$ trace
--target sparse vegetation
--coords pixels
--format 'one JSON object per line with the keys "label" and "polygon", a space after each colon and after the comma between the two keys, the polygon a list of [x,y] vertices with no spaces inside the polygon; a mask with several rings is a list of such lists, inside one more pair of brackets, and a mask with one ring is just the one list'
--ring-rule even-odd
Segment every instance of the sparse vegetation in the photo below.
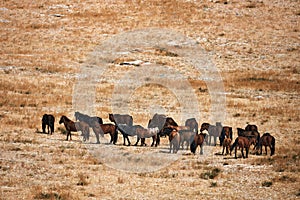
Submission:
{"label": "sparse vegetation", "polygon": [[[169,1],[81,1],[24,1],[2,1],[0,8],[0,39],[1,43],[0,78],[0,144],[1,148],[0,169],[0,199],[85,199],[89,197],[98,199],[196,199],[205,196],[209,199],[219,199],[221,194],[223,199],[249,198],[249,194],[265,199],[275,197],[279,199],[288,199],[300,196],[299,183],[299,120],[299,83],[300,78],[299,61],[299,1],[229,1],[223,0],[185,1],[181,0]],[[221,124],[233,126],[235,138],[237,126],[243,128],[247,122],[259,125],[260,133],[269,132],[276,137],[276,148],[275,155],[271,157],[264,154],[259,156],[251,154],[247,160],[235,160],[215,154],[220,151],[219,147],[204,147],[205,155],[193,155],[186,151],[179,151],[183,156],[166,168],[154,172],[137,174],[117,171],[91,153],[88,148],[97,148],[99,144],[83,143],[78,135],[74,134],[73,141],[65,142],[66,129],[55,121],[56,129],[53,135],[40,134],[42,113],[53,113],[58,121],[62,114],[69,116],[73,119],[76,106],[73,101],[74,86],[80,76],[80,66],[93,63],[90,54],[105,40],[119,33],[149,27],[172,29],[195,40],[197,44],[209,53],[223,80],[226,99],[226,117]],[[212,122],[212,88],[207,84],[210,80],[207,76],[211,71],[205,68],[200,72],[177,53],[175,48],[186,48],[169,41],[174,44],[174,50],[163,47],[129,49],[127,54],[111,60],[105,74],[97,77],[95,113],[107,120],[108,113],[115,111],[112,107],[113,92],[119,82],[131,71],[138,70],[140,66],[120,65],[121,62],[140,60],[167,67],[184,76],[195,92],[201,116],[200,122]],[[151,114],[157,107],[181,123],[181,103],[174,92],[161,85],[148,83],[136,89],[127,102],[135,124],[146,126]],[[132,152],[164,151],[168,144],[162,137],[161,146],[156,148],[146,147],[121,147],[120,135],[117,146]],[[266,193],[267,187],[271,187],[272,193]],[[145,81],[150,81],[154,78],[149,76]]]}

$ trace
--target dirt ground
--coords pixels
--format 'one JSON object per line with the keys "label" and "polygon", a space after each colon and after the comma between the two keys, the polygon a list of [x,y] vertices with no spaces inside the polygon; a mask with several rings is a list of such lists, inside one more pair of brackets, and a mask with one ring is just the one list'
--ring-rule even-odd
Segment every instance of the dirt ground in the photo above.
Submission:
{"label": "dirt ground", "polygon": [[[299,122],[300,39],[299,30],[300,5],[298,0],[279,1],[259,0],[237,1],[214,0],[206,1],[94,1],[66,1],[52,0],[35,2],[25,1],[0,1],[0,56],[0,128],[0,175],[0,199],[220,199],[296,199],[300,197],[299,176],[300,135]],[[120,133],[117,145],[108,144],[110,136],[100,137],[101,144],[96,144],[93,132],[89,142],[83,142],[80,133],[73,133],[73,141],[65,141],[64,127],[58,123],[60,116],[65,115],[74,120],[75,110],[99,116],[108,124],[108,113],[132,114],[135,124],[146,126],[153,113],[160,112],[172,117],[182,126],[187,117],[196,117],[199,124],[206,122],[214,124],[218,121],[233,128],[235,139],[237,127],[244,128],[248,123],[257,125],[261,134],[268,132],[276,138],[275,156],[257,155],[251,150],[248,158],[244,160],[238,150],[238,160],[232,155],[221,155],[222,151],[217,140],[217,146],[204,145],[204,156],[198,152],[194,155],[185,149],[180,149],[177,155],[170,154],[168,138],[162,138],[162,144],[157,147],[150,147],[151,139],[146,139],[147,147],[123,146],[123,139]],[[54,135],[41,134],[41,118],[44,113],[53,114],[56,118]],[[136,138],[130,137],[131,143],[135,142]]]}

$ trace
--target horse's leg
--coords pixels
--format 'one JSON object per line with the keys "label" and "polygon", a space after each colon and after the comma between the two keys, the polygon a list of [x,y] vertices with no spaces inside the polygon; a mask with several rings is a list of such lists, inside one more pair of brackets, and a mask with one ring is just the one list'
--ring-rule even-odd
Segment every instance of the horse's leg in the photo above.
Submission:
{"label": "horse's leg", "polygon": [[113,135],[110,131],[109,135],[110,133],[110,139],[111,137],[110,144],[113,142]]}
{"label": "horse's leg", "polygon": [[94,131],[96,137],[97,143],[98,144],[100,144],[99,135],[100,134]]}
{"label": "horse's leg", "polygon": [[128,135],[126,135],[127,140],[128,144],[129,147],[131,145]]}
{"label": "horse's leg", "polygon": [[155,147],[157,147],[160,143],[160,137],[161,136],[157,135]]}
{"label": "horse's leg", "polygon": [[203,144],[201,144],[200,147],[200,155],[203,155]]}
{"label": "horse's leg", "polygon": [[237,144],[235,147],[235,157],[237,160]]}
{"label": "horse's leg", "polygon": [[170,146],[169,153],[171,153],[172,147],[172,141],[170,141]]}
{"label": "horse's leg", "polygon": [[[224,153],[225,147],[224,143],[223,145],[222,156]],[[227,152],[227,146],[226,148],[226,154]]]}
{"label": "horse's leg", "polygon": [[145,139],[146,138],[141,138],[141,146],[146,146]]}
{"label": "horse's leg", "polygon": [[265,145],[265,150],[267,156],[267,145]]}
{"label": "horse's leg", "polygon": [[126,137],[123,133],[123,143],[124,147],[126,144],[125,142],[126,138],[124,137]]}
{"label": "horse's leg", "polygon": [[152,136],[152,142],[151,147],[154,146],[154,143],[156,139],[156,136]]}
{"label": "horse's leg", "polygon": [[246,147],[246,158],[248,158],[249,149],[251,148]]}
{"label": "horse's leg", "polygon": [[242,157],[245,158],[244,151],[244,147],[241,147],[241,149]]}
{"label": "horse's leg", "polygon": [[135,144],[134,145],[134,146],[138,146],[137,145],[140,139],[138,135],[137,138],[137,140]]}

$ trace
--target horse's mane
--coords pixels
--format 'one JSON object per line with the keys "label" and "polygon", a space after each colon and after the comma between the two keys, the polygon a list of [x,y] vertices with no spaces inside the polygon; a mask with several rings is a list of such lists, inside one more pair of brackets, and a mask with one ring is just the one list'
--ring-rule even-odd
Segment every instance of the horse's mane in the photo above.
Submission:
{"label": "horse's mane", "polygon": [[67,122],[71,121],[69,118],[64,115],[61,117],[63,118],[67,121],[69,121]]}

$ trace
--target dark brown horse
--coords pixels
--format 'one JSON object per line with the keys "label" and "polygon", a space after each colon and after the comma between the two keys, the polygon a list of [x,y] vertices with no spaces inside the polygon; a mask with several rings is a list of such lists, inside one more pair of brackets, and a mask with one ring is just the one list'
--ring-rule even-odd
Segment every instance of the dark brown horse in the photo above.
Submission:
{"label": "dark brown horse", "polygon": [[248,131],[241,128],[237,128],[238,136],[242,136],[252,138],[250,137],[254,137],[256,139],[256,143],[254,148],[257,147],[260,139],[260,133],[258,131],[254,130],[248,130]]}
{"label": "dark brown horse", "polygon": [[179,149],[180,145],[180,136],[178,132],[179,131],[173,130],[169,135],[169,140],[170,148],[169,152],[171,153],[173,149],[173,153],[177,153]]}
{"label": "dark brown horse", "polygon": [[195,118],[189,118],[191,119],[187,119],[185,122],[185,126],[190,127],[190,130],[196,133],[198,133],[198,123]]}
{"label": "dark brown horse", "polygon": [[232,141],[231,138],[227,137],[223,140],[222,146],[223,144],[223,148],[222,155],[224,155],[224,152],[226,148],[226,154],[225,155],[229,154],[230,146]]}
{"label": "dark brown horse", "polygon": [[55,118],[53,115],[49,114],[44,114],[42,118],[42,127],[43,133],[46,133],[46,129],[45,131],[46,127],[47,127],[48,134],[52,134],[54,132],[54,128]]}
{"label": "dark brown horse", "polygon": [[219,138],[220,142],[220,146],[224,145],[223,144],[223,140],[226,138],[230,138],[232,141],[233,130],[232,132],[232,127],[226,126],[225,125],[222,129],[221,134]]}
{"label": "dark brown horse", "polygon": [[[237,148],[239,147],[241,149],[242,157],[244,158],[248,158],[249,149],[250,147],[250,143],[249,138],[242,136],[238,136],[233,144],[230,149],[230,156],[233,149],[235,149],[235,158],[237,158]],[[246,152],[246,155],[244,155],[244,148]]]}
{"label": "dark brown horse", "polygon": [[216,145],[217,137],[218,139],[220,135],[222,130],[222,126],[220,122],[216,122],[216,125],[211,125],[208,123],[204,123],[202,124],[200,129],[200,133],[202,133],[202,131],[207,130],[209,135],[209,141],[205,141],[210,145],[211,145],[211,139],[213,136],[214,140],[214,146]]}
{"label": "dark brown horse", "polygon": [[63,123],[65,127],[67,132],[67,136],[66,140],[68,140],[69,135],[70,136],[70,140],[72,140],[71,136],[71,132],[76,132],[81,131],[84,138],[84,140],[89,139],[89,133],[90,135],[89,129],[89,125],[87,123],[83,122],[75,122],[71,120],[65,116],[64,115],[60,118],[59,123],[60,124],[62,124]]}
{"label": "dark brown horse", "polygon": [[258,132],[258,128],[257,125],[249,124],[245,127],[246,132],[247,131],[254,131]]}
{"label": "dark brown horse", "polygon": [[197,147],[200,146],[200,153],[202,156],[203,152],[203,145],[206,135],[207,134],[199,133],[201,134],[197,134],[195,135],[193,140],[190,146],[190,148],[191,152],[195,154],[196,152]]}
{"label": "dark brown horse", "polygon": [[94,122],[93,126],[92,127],[93,130],[96,135],[97,139],[97,143],[100,143],[99,136],[100,134],[103,138],[104,134],[110,134],[110,139],[111,137],[110,143],[116,144],[116,143],[118,139],[118,135],[117,126],[116,126],[113,124],[101,124]]}
{"label": "dark brown horse", "polygon": [[109,114],[109,120],[115,124],[116,125],[121,124],[125,124],[129,126],[133,126],[133,117],[127,114],[121,115],[123,114]]}
{"label": "dark brown horse", "polygon": [[270,156],[274,155],[275,153],[275,138],[269,133],[264,133],[262,137],[261,136],[260,141],[258,147],[260,151],[260,156],[262,153],[262,147],[265,146],[265,151],[267,156],[267,147],[269,147],[271,151]]}

